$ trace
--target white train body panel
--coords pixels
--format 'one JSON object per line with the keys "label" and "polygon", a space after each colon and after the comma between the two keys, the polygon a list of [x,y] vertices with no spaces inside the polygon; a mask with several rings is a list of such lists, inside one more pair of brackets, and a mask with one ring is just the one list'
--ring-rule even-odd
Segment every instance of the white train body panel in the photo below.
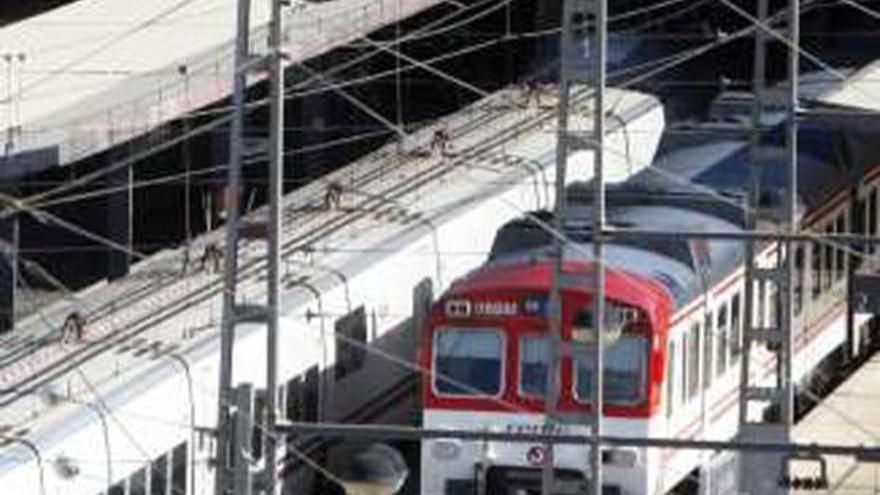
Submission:
{"label": "white train body panel", "polygon": [[[392,145],[378,153],[388,171],[380,190],[365,194],[382,194],[386,188],[394,194],[385,204],[419,213],[419,219],[405,222],[371,216],[311,241],[308,249],[285,257],[285,288],[279,344],[279,383],[300,377],[317,365],[320,372],[320,416],[327,420],[349,418],[389,394],[413,370],[414,334],[408,326],[414,285],[429,278],[438,290],[483,262],[497,227],[527,210],[552,205],[553,132],[542,124],[501,140],[469,161],[453,161],[431,184],[396,194],[393,187],[411,184],[423,169],[445,167],[433,159],[397,163]],[[64,348],[47,352],[46,361],[33,364],[32,377],[48,376],[40,390],[53,390],[72,400],[93,403],[107,416],[113,484],[124,487],[136,482],[141,469],[147,484],[160,456],[168,467],[175,463],[169,453],[178,444],[187,452],[186,494],[211,493],[214,473],[207,465],[214,446],[209,434],[193,433],[191,426],[207,427],[215,425],[221,300],[215,296],[140,333],[143,347],[153,340],[173,344],[174,353],[189,366],[191,382],[181,364],[167,354],[154,360],[121,341],[55,378],[39,367],[65,363]],[[70,402],[49,405],[39,394],[25,395],[0,410],[0,424],[29,429],[22,436],[37,445],[42,456],[46,495],[94,495],[109,490],[102,422],[92,410]],[[621,91],[629,138],[626,155],[609,155],[609,166],[622,171],[620,177],[651,162],[663,128],[663,109],[654,98]],[[392,359],[370,352],[358,370],[337,381],[331,370],[337,362],[334,326],[338,319],[361,306],[365,307],[369,345]],[[261,324],[249,323],[238,326],[234,360],[234,383],[253,382],[258,389],[265,380],[265,330]],[[4,493],[39,494],[38,466],[25,448],[12,446],[0,449],[0,484]],[[488,143],[506,128],[535,118],[536,111],[516,111],[511,123],[495,117],[490,128],[477,127],[456,142],[457,151]],[[180,252],[163,252],[135,267],[135,273],[177,262]],[[244,301],[257,304],[264,297],[260,280],[248,280],[240,286]],[[117,283],[101,283],[86,292],[110,299],[124,293]],[[165,302],[180,299],[195,289],[181,281],[158,300]],[[295,201],[322,196],[320,183],[290,195]],[[343,184],[375,157],[333,174]],[[452,133],[459,126],[470,125],[471,112],[445,120]],[[69,459],[79,472],[66,478],[54,465]],[[299,221],[333,220],[346,214],[329,211]],[[503,165],[496,157],[516,157],[528,166]],[[248,246],[243,256],[260,256],[260,246]],[[343,206],[357,199],[358,192],[343,195]],[[412,138],[427,143],[430,129]],[[114,320],[121,329],[128,325],[124,314]],[[31,321],[34,333],[44,331],[42,322]],[[621,143],[620,129],[614,129],[611,139]],[[49,315],[67,313],[63,306]],[[296,281],[300,274],[308,277],[304,283]],[[209,235],[219,241],[221,231]]]}

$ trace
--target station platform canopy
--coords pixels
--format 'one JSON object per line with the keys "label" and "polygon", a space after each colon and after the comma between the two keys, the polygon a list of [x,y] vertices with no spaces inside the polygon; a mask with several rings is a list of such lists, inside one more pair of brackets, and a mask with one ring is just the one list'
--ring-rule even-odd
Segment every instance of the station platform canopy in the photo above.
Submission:
{"label": "station platform canopy", "polygon": [[[143,134],[186,113],[223,99],[231,93],[236,12],[236,0],[152,0],[145,2],[109,0],[82,0],[0,29],[0,144],[0,178],[12,177],[80,160]],[[284,11],[284,48],[290,64],[318,56],[368,33],[438,5],[442,0],[337,0],[321,2],[294,0]],[[251,44],[254,53],[266,53],[269,1],[252,1]]]}

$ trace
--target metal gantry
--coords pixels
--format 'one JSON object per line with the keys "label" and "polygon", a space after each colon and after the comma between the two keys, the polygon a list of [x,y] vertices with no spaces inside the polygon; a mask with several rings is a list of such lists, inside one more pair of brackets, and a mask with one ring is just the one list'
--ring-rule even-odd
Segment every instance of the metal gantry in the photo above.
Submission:
{"label": "metal gantry", "polygon": [[[554,225],[557,232],[564,232],[566,205],[566,174],[570,139],[568,131],[571,89],[574,84],[586,83],[592,86],[594,98],[592,144],[594,163],[593,186],[593,221],[594,277],[592,319],[595,334],[593,350],[594,368],[590,416],[592,436],[589,460],[591,477],[591,493],[598,495],[602,494],[602,465],[600,451],[600,438],[602,434],[603,386],[603,336],[605,304],[605,271],[602,233],[605,227],[605,194],[604,171],[606,58],[607,30],[607,0],[567,0],[563,3],[559,89],[555,183],[556,199]],[[550,344],[548,349],[547,392],[545,403],[545,422],[551,426],[556,420],[556,406],[559,396],[559,371],[562,343],[563,316],[561,283],[565,242],[562,236],[554,236],[554,267],[550,300]],[[553,442],[546,441],[544,447],[546,453],[542,469],[542,494],[547,495],[554,493],[554,467]]]}
{"label": "metal gantry", "polygon": [[[239,0],[238,7],[233,119],[230,135],[230,167],[225,195],[227,216],[224,268],[224,288],[221,339],[221,361],[218,399],[216,495],[229,495],[231,489],[235,495],[248,495],[252,487],[248,461],[240,455],[248,440],[233,424],[233,409],[239,424],[244,413],[236,404],[250,404],[250,400],[241,394],[251,394],[249,385],[234,394],[232,380],[235,327],[244,315],[250,322],[255,318],[265,322],[267,328],[265,418],[260,426],[265,456],[265,470],[256,482],[266,494],[276,494],[276,465],[277,443],[274,431],[276,420],[277,366],[277,348],[280,302],[280,246],[284,164],[283,112],[284,108],[281,0],[270,0],[269,44],[268,52],[261,63],[253,64],[249,46],[250,0]],[[244,126],[247,74],[252,67],[267,69],[269,74],[269,109],[270,113],[268,219],[263,225],[249,225],[242,221],[240,208]],[[249,237],[262,237],[266,242],[267,261],[266,304],[255,311],[253,306],[239,305],[237,296],[239,240]]]}
{"label": "metal gantry", "polygon": [[[743,442],[772,441],[783,443],[791,442],[795,411],[795,402],[793,377],[795,248],[798,231],[797,209],[798,199],[798,110],[800,11],[800,0],[790,0],[788,16],[788,82],[786,134],[787,180],[786,194],[780,205],[780,213],[788,239],[779,241],[773,268],[760,267],[754,239],[746,242],[745,299],[744,305],[743,356],[740,381],[739,416],[740,437]],[[766,90],[767,36],[762,28],[755,31],[755,50],[753,84],[753,110],[751,146],[752,175],[747,212],[747,231],[756,231],[759,217],[760,184],[761,167],[766,166],[761,157]],[[740,490],[750,493],[787,493],[782,479],[787,473],[787,457],[776,453],[753,454],[742,454],[740,465]],[[777,360],[775,384],[757,383],[763,377],[752,372],[754,344],[765,344],[776,353]],[[775,289],[778,312],[774,321],[769,321],[762,315],[756,319],[756,284],[763,292],[768,283]],[[768,402],[779,406],[779,417],[768,421],[755,417]],[[757,22],[765,23],[769,14],[767,0],[758,0]]]}
{"label": "metal gantry", "polygon": [[235,338],[237,289],[239,224],[240,213],[239,209],[242,160],[247,72],[246,67],[250,53],[249,42],[250,0],[238,0],[233,102],[233,114],[230,133],[230,163],[225,194],[227,215],[224,258],[224,284],[219,378],[215,486],[215,495],[228,495],[233,479],[231,456],[232,450],[232,411],[234,399],[232,388],[233,347]]}
{"label": "metal gantry", "polygon": [[265,494],[272,495],[276,494],[276,464],[277,444],[275,436],[277,385],[278,337],[280,312],[281,240],[281,220],[283,193],[284,165],[284,80],[283,54],[281,49],[282,35],[281,0],[269,0],[271,4],[269,47],[268,59],[270,79],[270,152],[269,163],[269,221],[266,229],[268,245],[267,311],[267,372],[264,440],[265,450]]}

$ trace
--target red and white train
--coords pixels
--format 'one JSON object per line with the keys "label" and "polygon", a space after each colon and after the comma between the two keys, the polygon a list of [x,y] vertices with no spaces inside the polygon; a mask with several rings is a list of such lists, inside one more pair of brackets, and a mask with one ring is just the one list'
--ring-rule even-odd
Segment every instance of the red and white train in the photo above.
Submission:
{"label": "red and white train", "polygon": [[[736,434],[744,315],[744,244],[738,241],[708,241],[696,247],[687,240],[612,240],[606,248],[605,434],[616,436],[727,440]],[[552,281],[551,236],[527,218],[507,224],[498,232],[489,262],[455,283],[434,303],[421,354],[422,364],[431,370],[422,385],[423,427],[433,429],[452,428],[499,432],[545,432],[543,399],[546,383],[548,332],[547,303]],[[608,220],[611,225],[657,229],[742,230],[744,195],[750,171],[747,140],[703,138],[690,131],[681,147],[668,135],[660,161],[608,193]],[[812,123],[802,126],[799,187],[801,229],[822,233],[851,232],[877,234],[880,167],[869,168],[870,141],[839,124]],[[869,338],[870,315],[854,313],[847,303],[848,279],[861,263],[860,258],[830,244],[799,244],[796,249],[796,377],[801,387],[848,349],[856,349]],[[490,495],[540,493],[543,450],[538,444],[439,439],[422,442],[421,494]],[[705,472],[715,472],[715,484],[730,483],[730,458],[692,451],[610,447],[603,452],[605,494],[668,494],[689,477],[706,480]],[[571,212],[565,220],[568,236],[575,241],[564,253],[562,340],[568,341],[591,324],[591,249],[589,193],[570,189]],[[593,369],[590,351],[576,347],[561,359],[559,413],[576,419],[553,426],[552,432],[586,434]],[[778,209],[784,177],[785,151],[774,134],[762,150],[760,227],[773,230],[779,222],[770,212]],[[559,484],[559,494],[585,493],[582,481],[589,475],[587,446],[557,445],[554,454],[557,476],[574,482]],[[756,282],[755,323],[766,326],[777,316],[773,286]],[[762,347],[752,352],[752,367],[765,380],[774,375],[775,355]],[[760,245],[757,263],[768,266],[775,263],[776,245]]]}

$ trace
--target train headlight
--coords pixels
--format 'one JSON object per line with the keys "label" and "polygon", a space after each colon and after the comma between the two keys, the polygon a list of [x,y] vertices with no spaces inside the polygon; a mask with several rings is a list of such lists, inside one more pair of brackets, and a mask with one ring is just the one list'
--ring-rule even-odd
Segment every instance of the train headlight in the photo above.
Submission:
{"label": "train headlight", "polygon": [[461,445],[460,441],[453,439],[441,439],[433,441],[430,449],[432,456],[436,459],[446,461],[450,461],[458,458],[461,452]]}
{"label": "train headlight", "polygon": [[602,458],[603,464],[613,465],[620,467],[632,468],[636,466],[638,461],[638,454],[635,450],[629,449],[610,449],[602,451]]}

